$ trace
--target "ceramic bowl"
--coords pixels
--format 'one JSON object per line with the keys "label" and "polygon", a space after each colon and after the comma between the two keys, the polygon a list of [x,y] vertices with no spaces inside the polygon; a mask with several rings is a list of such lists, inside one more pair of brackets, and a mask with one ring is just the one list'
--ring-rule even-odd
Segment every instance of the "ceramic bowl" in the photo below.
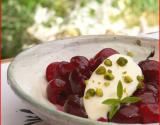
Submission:
{"label": "ceramic bowl", "polygon": [[69,61],[71,57],[78,55],[85,56],[89,58],[93,57],[97,52],[104,48],[109,47],[114,49],[118,51],[123,54],[127,54],[127,51],[131,51],[135,53],[134,60],[137,62],[146,59],[154,46],[156,51],[154,60],[158,60],[158,40],[149,38],[145,38],[125,36],[113,36],[99,35],[97,36],[84,36],[71,38],[60,40],[53,41],[44,43],[45,44],[40,44],[21,53],[16,57],[10,65],[8,69],[8,81],[11,87],[16,94],[28,105],[29,105],[31,110],[50,125],[98,125],[117,124],[115,123],[105,123],[82,118],[65,113],[57,110],[56,107],[47,100],[46,93],[47,82],[45,78],[45,71],[48,64],[55,61],[63,61],[61,60]]}

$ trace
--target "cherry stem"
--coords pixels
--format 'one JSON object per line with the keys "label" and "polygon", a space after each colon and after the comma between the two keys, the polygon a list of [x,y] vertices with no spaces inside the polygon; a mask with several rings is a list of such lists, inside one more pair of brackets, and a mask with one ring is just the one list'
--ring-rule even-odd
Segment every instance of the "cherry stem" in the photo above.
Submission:
{"label": "cherry stem", "polygon": [[147,60],[149,60],[149,58],[154,57],[155,53],[155,47],[152,47],[152,49],[150,53],[146,59]]}

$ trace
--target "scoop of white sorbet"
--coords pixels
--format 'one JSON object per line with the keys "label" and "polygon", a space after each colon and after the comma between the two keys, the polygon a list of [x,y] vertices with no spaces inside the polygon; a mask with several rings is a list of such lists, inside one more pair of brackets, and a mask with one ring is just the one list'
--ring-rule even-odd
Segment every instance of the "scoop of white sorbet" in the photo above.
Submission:
{"label": "scoop of white sorbet", "polygon": [[[131,96],[136,90],[139,83],[138,79],[137,81],[137,75],[142,76],[142,72],[140,68],[133,60],[133,59],[128,56],[120,54],[116,54],[111,56],[102,62],[93,73],[88,81],[85,89],[85,93],[83,98],[84,104],[85,109],[89,118],[95,120],[99,119],[100,117],[107,118],[107,115],[111,108],[111,106],[102,104],[103,101],[107,99],[114,98],[118,98],[117,95],[117,86],[119,81],[121,81],[124,89],[122,98],[129,96]],[[87,97],[87,95],[86,94],[88,89],[93,89],[96,91],[97,89],[102,90],[103,95],[98,96],[98,95],[95,94],[93,97]],[[109,78],[104,78],[105,74],[104,75],[102,70],[100,74],[97,74],[96,72],[98,68],[99,68],[101,67],[105,68],[106,72],[110,72],[114,77],[113,79],[109,80]],[[124,66],[120,66],[117,62],[118,58],[122,58],[127,60],[127,62]],[[127,82],[124,80],[125,76],[129,76],[131,79],[131,80]],[[107,66],[105,63],[105,61],[109,59],[112,63],[112,65],[108,65],[111,63],[109,61]]]}

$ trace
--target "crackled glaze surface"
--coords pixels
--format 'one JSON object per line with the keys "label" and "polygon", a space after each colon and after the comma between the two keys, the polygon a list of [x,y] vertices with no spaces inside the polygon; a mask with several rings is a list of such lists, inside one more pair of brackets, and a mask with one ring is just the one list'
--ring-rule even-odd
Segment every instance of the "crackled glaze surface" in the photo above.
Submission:
{"label": "crackled glaze surface", "polygon": [[85,36],[83,37],[69,38],[69,39],[53,41],[38,45],[34,47],[23,52],[16,57],[10,66],[8,72],[8,80],[12,88],[18,96],[19,96],[28,104],[29,104],[35,113],[52,125],[56,123],[60,125],[80,125],[82,124],[87,125],[91,125],[95,124],[102,125],[107,123],[96,122],[98,121],[92,121],[88,119],[85,119],[70,115],[56,110],[54,106],[47,100],[46,96],[46,92],[47,82],[45,79],[45,70],[48,64],[55,61],[69,60],[73,56],[77,55],[81,55],[89,58],[93,56],[97,52],[102,49],[107,47],[112,48],[118,51],[123,54],[127,54],[127,51],[131,51],[135,53],[134,60],[137,62],[146,58],[154,46],[156,51],[154,58],[156,60],[158,60],[158,40],[152,39],[132,37],[120,36]]}

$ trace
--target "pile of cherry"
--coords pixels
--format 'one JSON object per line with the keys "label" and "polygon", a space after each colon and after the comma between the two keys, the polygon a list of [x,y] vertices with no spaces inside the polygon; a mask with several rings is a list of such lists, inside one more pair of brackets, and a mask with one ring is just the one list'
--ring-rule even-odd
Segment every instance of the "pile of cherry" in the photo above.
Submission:
{"label": "pile of cherry", "polygon": [[[63,61],[61,62],[54,62],[48,65],[47,69],[46,70],[46,78],[49,83],[47,89],[47,94],[49,101],[55,105],[63,106],[62,107],[64,112],[65,112],[81,117],[87,118],[87,115],[85,111],[82,99],[84,93],[85,87],[85,80],[89,79],[93,71],[101,64],[103,60],[114,54],[115,54],[119,53],[117,51],[110,48],[105,48],[98,53],[92,58],[89,61],[86,57],[82,56],[76,56],[71,58],[70,62]],[[122,105],[119,110],[116,114],[111,121],[112,122],[123,123],[153,123],[158,122],[159,116],[158,100],[159,94],[158,90],[159,86],[158,75],[158,71],[159,65],[157,61],[147,59],[138,63],[141,68],[145,78],[143,88],[137,90],[134,94],[134,96],[138,96],[143,100],[139,102],[134,104],[128,105]],[[105,119],[100,117],[99,121],[108,121]]]}

